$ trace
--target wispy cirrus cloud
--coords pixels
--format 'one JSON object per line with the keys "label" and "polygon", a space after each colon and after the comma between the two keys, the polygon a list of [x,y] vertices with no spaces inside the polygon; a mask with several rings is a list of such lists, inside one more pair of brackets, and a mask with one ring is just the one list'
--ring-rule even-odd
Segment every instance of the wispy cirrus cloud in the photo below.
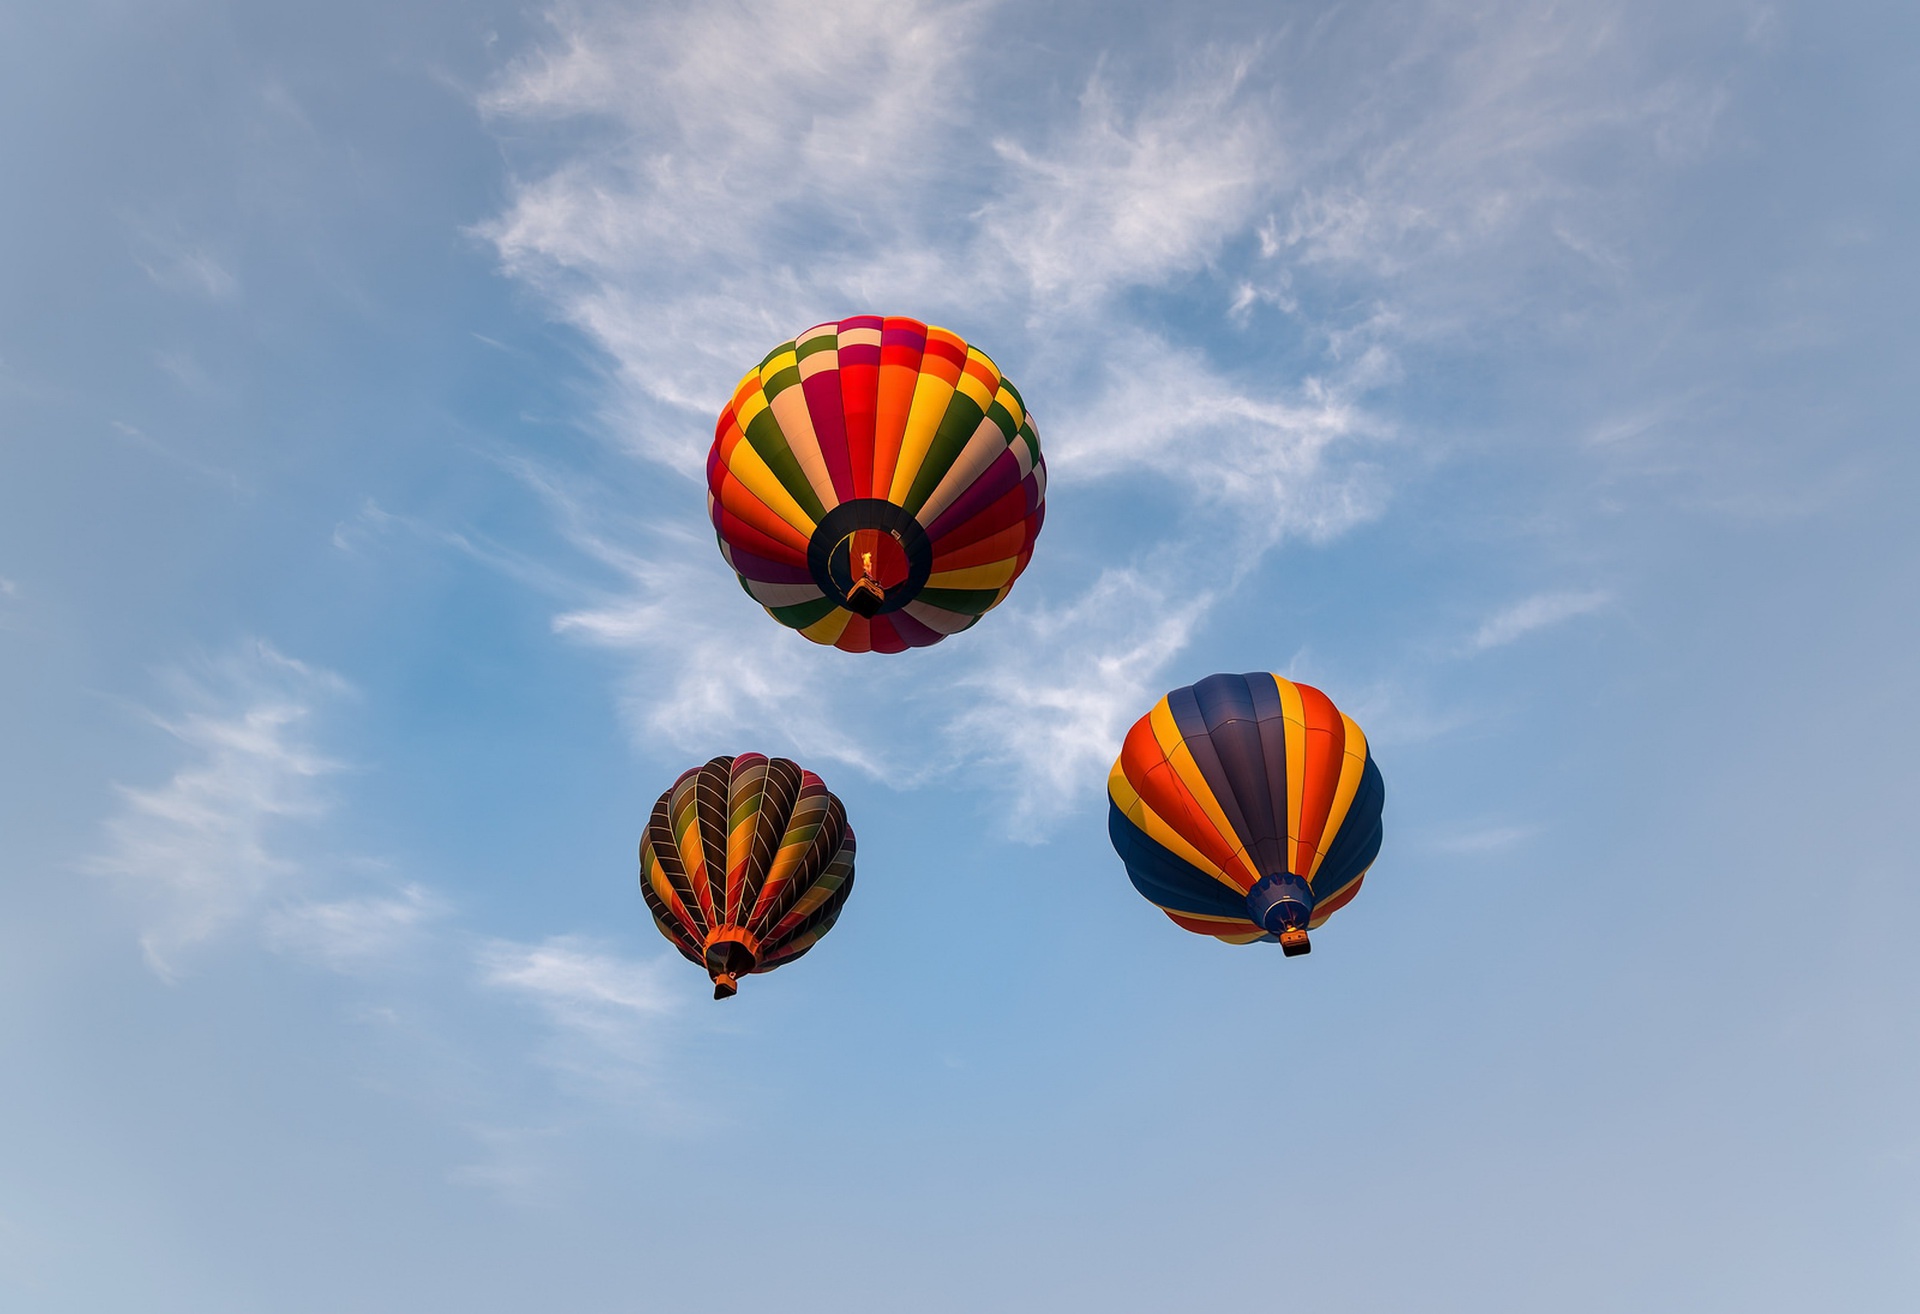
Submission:
{"label": "wispy cirrus cloud", "polygon": [[408,883],[391,895],[368,894],[332,900],[309,899],[288,902],[268,912],[263,922],[267,940],[273,947],[344,973],[355,973],[402,959],[417,950],[427,929],[452,911],[447,900],[418,883]]}
{"label": "wispy cirrus cloud", "polygon": [[[906,783],[973,768],[1022,792],[1032,821],[1090,798],[1120,732],[1119,700],[1146,697],[1177,662],[1189,636],[1278,542],[1325,542],[1384,512],[1394,484],[1392,455],[1422,443],[1418,423],[1389,418],[1403,352],[1437,332],[1524,312],[1524,277],[1546,264],[1603,271],[1622,242],[1618,199],[1581,162],[1607,152],[1629,184],[1710,139],[1714,97],[1655,67],[1611,13],[1419,6],[1384,27],[1359,11],[1251,48],[1190,43],[1157,65],[1048,67],[1044,89],[1016,56],[1022,14],[1002,5],[855,2],[824,13],[798,0],[761,0],[734,7],[593,5],[554,14],[552,36],[508,66],[480,105],[522,161],[509,205],[480,228],[509,276],[531,288],[609,362],[601,426],[638,459],[685,478],[684,507],[636,533],[576,505],[574,542],[624,583],[559,611],[557,632],[622,656],[621,702],[637,734],[706,749],[717,733],[763,735]],[[699,477],[715,414],[746,364],[807,323],[874,307],[951,324],[995,353],[1032,403],[1061,502],[1100,484],[1151,489],[1159,508],[1120,555],[1055,571],[1049,535],[1012,600],[974,632],[915,658],[917,677],[800,649],[736,596],[710,550]],[[1225,542],[1236,565],[1195,589],[1186,562]],[[925,685],[973,690],[977,703],[961,715],[913,692]],[[1491,647],[1512,627],[1554,623],[1527,612],[1487,629]],[[907,724],[917,752],[888,752]],[[870,705],[894,709],[881,734]]]}
{"label": "wispy cirrus cloud", "polygon": [[147,788],[118,785],[120,807],[106,823],[106,847],[84,864],[88,870],[124,881],[153,911],[140,942],[148,962],[161,976],[172,978],[184,953],[257,912],[266,902],[299,883],[302,868],[275,843],[286,827],[318,822],[332,807],[323,782],[343,767],[314,746],[310,729],[316,708],[348,687],[339,677],[286,656],[262,641],[177,682],[185,711],[152,719],[186,750],[187,760],[163,785]]}
{"label": "wispy cirrus cloud", "polygon": [[537,1010],[552,1036],[544,1052],[545,1061],[561,1073],[613,1091],[653,1085],[663,1023],[693,996],[677,956],[663,953],[647,960],[628,957],[601,942],[577,935],[561,935],[531,943],[492,938],[478,944],[473,959],[481,986],[516,997]]}
{"label": "wispy cirrus cloud", "polygon": [[1490,616],[1475,633],[1468,646],[1471,652],[1482,652],[1509,644],[1527,635],[1603,609],[1613,601],[1611,593],[1598,590],[1581,591],[1549,591],[1530,596]]}
{"label": "wispy cirrus cloud", "polygon": [[[1200,270],[1271,194],[1278,148],[1272,117],[1246,89],[1252,55],[1208,55],[1141,101],[1094,74],[1068,120],[1049,127],[1009,115],[989,139],[966,69],[977,65],[984,7],[917,3],[846,6],[822,29],[810,5],[750,5],[752,21],[793,37],[757,47],[745,102],[737,94],[737,16],[691,8],[641,14],[608,7],[560,21],[555,40],[514,66],[482,106],[502,122],[571,121],[618,131],[562,153],[484,230],[510,274],[534,286],[614,362],[613,428],[637,455],[690,475],[698,469],[714,414],[746,362],[808,322],[870,304],[959,321],[1007,358],[1034,342],[1019,379],[1036,406],[1059,486],[1142,472],[1234,513],[1262,543],[1293,532],[1322,537],[1372,513],[1378,499],[1340,441],[1365,439],[1358,377],[1251,391],[1136,316],[1116,313],[1115,295]],[[625,575],[629,588],[558,616],[558,632],[629,655],[623,702],[635,726],[689,745],[722,729],[776,728],[790,744],[901,781],[973,761],[1049,782],[1028,796],[1057,805],[1097,775],[1089,764],[1109,750],[1118,697],[1138,695],[1184,642],[1185,627],[1142,603],[1174,591],[1153,551],[1078,585],[1078,596],[1027,600],[1021,615],[993,618],[1008,635],[1072,634],[1073,661],[1023,664],[1007,644],[968,635],[966,656],[940,653],[941,681],[984,691],[980,711],[956,717],[942,701],[914,698],[926,674],[869,668],[849,682],[844,655],[809,651],[736,597],[700,512],[698,485],[689,480],[685,519],[613,545],[604,528],[583,534],[578,504],[563,513],[580,548]],[[866,706],[879,697],[919,722],[936,754],[890,755]],[[1203,611],[1217,595],[1186,592],[1180,615]],[[994,723],[1016,712],[1029,733],[1009,739]]]}
{"label": "wispy cirrus cloud", "polygon": [[1155,283],[1202,266],[1256,215],[1258,204],[1280,186],[1285,176],[1284,146],[1278,125],[1261,104],[1244,93],[1256,54],[1216,52],[1175,82],[1141,97],[1125,95],[1096,73],[1080,96],[1079,113],[1043,146],[1030,147],[1008,134],[993,143],[1005,166],[994,179],[996,195],[982,209],[978,240],[1000,249],[1024,277],[1021,290],[1041,303],[1100,304],[1117,288]]}

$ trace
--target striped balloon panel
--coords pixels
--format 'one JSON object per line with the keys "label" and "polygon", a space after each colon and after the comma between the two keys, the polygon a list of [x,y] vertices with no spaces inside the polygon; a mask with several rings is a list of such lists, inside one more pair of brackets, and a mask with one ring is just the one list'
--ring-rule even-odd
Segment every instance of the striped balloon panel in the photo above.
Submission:
{"label": "striped balloon panel", "polygon": [[[640,887],[659,930],[684,956],[718,976],[717,966],[739,959],[745,972],[764,972],[800,956],[832,927],[853,887],[855,840],[842,806],[817,775],[786,759],[750,753],[718,758],[684,773],[656,802],[639,849]],[[731,959],[715,951],[732,944]]]}
{"label": "striped balloon panel", "polygon": [[[908,318],[859,316],[815,326],[776,348],[743,378],[719,418],[708,462],[709,511],[724,555],[746,591],[776,619],[814,641],[852,651],[894,652],[929,645],[970,626],[1005,597],[1027,564],[1044,518],[1046,471],[1034,425],[1019,393],[987,356],[951,332]],[[818,543],[816,531],[830,532],[837,543],[851,533],[894,530],[884,518],[851,526],[846,515],[827,521],[834,510],[868,502],[897,508],[925,538],[928,558],[918,579],[874,577],[872,608],[857,605],[822,563],[836,545]]]}
{"label": "striped balloon panel", "polygon": [[1129,730],[1109,777],[1109,833],[1136,888],[1181,927],[1236,943],[1274,938],[1248,914],[1247,894],[1264,877],[1290,875],[1303,879],[1314,896],[1310,927],[1317,927],[1354,897],[1381,844],[1384,787],[1362,730],[1319,690],[1266,672],[1241,675],[1218,674],[1165,696]]}

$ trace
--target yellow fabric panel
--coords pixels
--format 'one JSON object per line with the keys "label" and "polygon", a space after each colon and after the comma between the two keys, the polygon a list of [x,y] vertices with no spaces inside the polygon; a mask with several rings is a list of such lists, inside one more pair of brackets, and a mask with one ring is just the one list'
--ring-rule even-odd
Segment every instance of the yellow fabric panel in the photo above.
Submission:
{"label": "yellow fabric panel", "polygon": [[1023,405],[1010,388],[1006,387],[1004,377],[993,398],[1007,411],[1011,418],[1010,443],[1013,435],[1017,434],[1027,418]]}
{"label": "yellow fabric panel", "polygon": [[1226,943],[1237,945],[1244,945],[1254,943],[1264,938],[1267,933],[1263,930],[1257,929],[1252,931],[1236,934],[1218,934],[1214,937]]}
{"label": "yellow fabric panel", "polygon": [[1290,870],[1296,871],[1298,837],[1301,829],[1300,816],[1304,786],[1304,773],[1300,767],[1305,761],[1305,733],[1303,701],[1295,685],[1282,677],[1274,676],[1282,707],[1288,767],[1287,794],[1287,840],[1284,852]]}
{"label": "yellow fabric panel", "polygon": [[736,392],[734,400],[734,410],[737,421],[743,432],[758,415],[767,408],[767,400],[757,370],[748,374]]}
{"label": "yellow fabric panel", "polygon": [[816,643],[830,645],[835,644],[853,618],[853,613],[843,608],[836,607],[834,611],[813,624],[804,628],[799,631],[803,636]]}
{"label": "yellow fabric panel", "polygon": [[816,523],[783,486],[756,450],[743,437],[733,448],[727,460],[727,469],[750,492],[761,501],[781,519],[805,535],[811,535]]}
{"label": "yellow fabric panel", "polygon": [[[1168,762],[1222,840],[1229,844],[1245,876],[1244,883],[1229,881],[1242,890],[1251,888],[1260,878],[1252,863],[1247,861],[1244,842],[1226,818],[1178,728],[1167,699],[1162,697],[1150,712],[1150,726]],[[1208,863],[1205,868],[1216,869],[1214,864]]]}
{"label": "yellow fabric panel", "polygon": [[795,385],[786,389],[771,401],[771,409],[788,445],[824,508],[830,509],[837,505],[839,500],[820,446],[820,441],[814,430],[803,387]]}
{"label": "yellow fabric panel", "polygon": [[1334,839],[1340,831],[1363,776],[1367,749],[1365,736],[1358,725],[1349,717],[1341,713],[1345,731],[1344,752],[1340,776],[1326,825],[1322,832],[1321,843],[1307,877],[1310,885]]}
{"label": "yellow fabric panel", "polygon": [[1011,580],[1018,558],[1010,557],[999,562],[929,575],[926,587],[938,589],[1000,589]]}
{"label": "yellow fabric panel", "polygon": [[1153,841],[1237,892],[1243,892],[1211,859],[1202,854],[1145,803],[1126,776],[1117,761],[1109,776],[1109,796],[1129,820]]}
{"label": "yellow fabric panel", "polygon": [[695,895],[696,905],[710,917],[707,859],[696,812],[696,783],[689,782],[680,798],[673,800],[669,819],[681,856],[684,873]]}
{"label": "yellow fabric panel", "polygon": [[650,852],[647,876],[650,886],[663,903],[670,909],[681,903],[680,897],[672,885],[656,855]]}
{"label": "yellow fabric panel", "polygon": [[902,505],[924,461],[952,396],[954,389],[933,373],[921,373],[918,378],[901,442],[900,450],[887,500]]}
{"label": "yellow fabric panel", "polygon": [[[956,391],[969,398],[984,412],[990,404],[999,382],[998,372],[994,371],[991,382],[982,380],[964,368],[956,385]],[[978,362],[992,370],[992,363],[979,353],[969,348],[967,364]]]}
{"label": "yellow fabric panel", "polygon": [[751,853],[758,828],[758,807],[743,821],[732,814],[743,801],[757,795],[763,801],[768,769],[764,762],[751,768],[731,782],[729,793],[729,828],[726,841],[729,907],[726,911],[727,919],[732,920],[739,912],[733,901],[737,896],[731,876],[741,870]]}

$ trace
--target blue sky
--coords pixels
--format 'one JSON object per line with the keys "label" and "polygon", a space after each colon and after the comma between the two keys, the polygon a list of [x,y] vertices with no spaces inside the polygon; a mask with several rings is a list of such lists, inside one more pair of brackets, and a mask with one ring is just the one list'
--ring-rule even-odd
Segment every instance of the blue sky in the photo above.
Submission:
{"label": "blue sky", "polygon": [[[0,1296],[32,1310],[664,1310],[745,1291],[796,1310],[1168,1309],[1911,1309],[1920,1292],[1920,973],[1912,949],[1916,604],[1914,16],[1899,5],[1117,4],[241,5],[176,1],[9,7],[0,25],[0,876]],[[861,312],[919,315],[983,345],[1030,400],[1052,470],[1046,532],[1013,597],[974,630],[923,653],[859,660],[783,632],[734,586],[706,528],[700,471],[718,405],[766,348],[815,321]],[[1132,891],[1104,836],[1103,776],[1126,725],[1173,685],[1260,668],[1319,684],[1367,728],[1388,785],[1387,844],[1364,893],[1295,961],[1181,934]],[[844,797],[861,842],[857,892],[821,948],[723,1005],[653,931],[635,885],[634,848],[650,802],[687,764],[749,748],[799,757]]]}

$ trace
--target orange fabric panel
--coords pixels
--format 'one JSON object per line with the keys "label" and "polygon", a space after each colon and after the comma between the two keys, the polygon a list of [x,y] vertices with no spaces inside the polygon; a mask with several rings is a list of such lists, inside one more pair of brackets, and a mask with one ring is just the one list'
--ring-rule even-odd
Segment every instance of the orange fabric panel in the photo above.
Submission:
{"label": "orange fabric panel", "polygon": [[1238,876],[1241,890],[1251,888],[1244,863],[1237,855],[1234,837],[1221,835],[1167,759],[1153,732],[1149,716],[1136,722],[1123,743],[1121,759],[1125,776],[1147,806],[1230,879]]}
{"label": "orange fabric panel", "polygon": [[1237,934],[1243,931],[1258,933],[1262,930],[1250,921],[1232,921],[1221,919],[1201,918],[1173,912],[1162,908],[1162,912],[1172,921],[1183,929],[1205,935],[1216,936],[1227,934]]}
{"label": "orange fabric panel", "polygon": [[889,317],[884,323],[882,352],[875,412],[873,476],[871,486],[879,496],[891,486],[924,356],[905,347],[885,344],[884,335],[887,330],[902,329],[924,334],[926,328],[915,320]]}
{"label": "orange fabric panel", "polygon": [[1298,829],[1290,869],[1301,874],[1312,870],[1339,782],[1344,757],[1345,721],[1325,693],[1309,685],[1296,684],[1301,700],[1305,731],[1301,770],[1301,794]]}
{"label": "orange fabric panel", "polygon": [[750,525],[766,537],[785,544],[804,561],[810,538],[790,524],[769,507],[741,481],[726,471],[720,481],[719,500],[722,506],[738,520]]}

